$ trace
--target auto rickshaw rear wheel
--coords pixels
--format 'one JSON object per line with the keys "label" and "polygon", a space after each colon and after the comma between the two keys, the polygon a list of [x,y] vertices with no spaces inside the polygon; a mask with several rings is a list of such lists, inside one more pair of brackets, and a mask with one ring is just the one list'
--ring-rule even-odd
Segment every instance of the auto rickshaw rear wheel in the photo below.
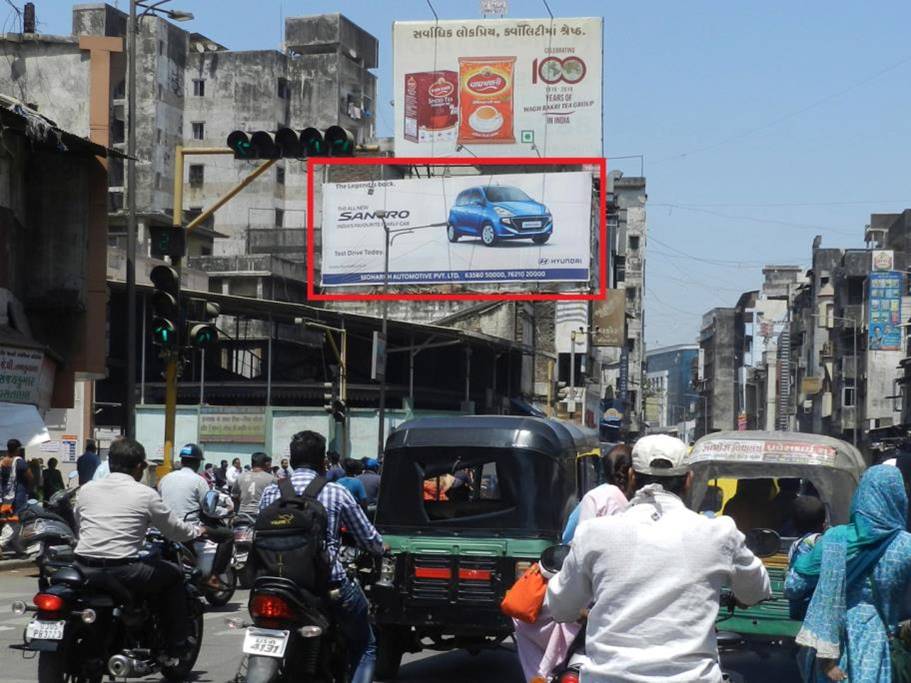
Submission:
{"label": "auto rickshaw rear wheel", "polygon": [[403,626],[376,626],[377,656],[375,670],[375,676],[378,681],[393,681],[397,676],[410,635],[409,630]]}

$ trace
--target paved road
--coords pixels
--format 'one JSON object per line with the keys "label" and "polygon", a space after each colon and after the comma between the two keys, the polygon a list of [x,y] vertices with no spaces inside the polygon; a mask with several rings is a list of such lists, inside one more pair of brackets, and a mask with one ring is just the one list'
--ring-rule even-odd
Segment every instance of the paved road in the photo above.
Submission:
{"label": "paved road", "polygon": [[[405,656],[398,680],[404,683],[486,683],[523,683],[523,677],[511,644],[500,649],[474,656],[461,651],[445,653],[427,652]],[[18,599],[30,601],[36,591],[36,579],[30,570],[0,571],[0,683],[23,683],[36,681],[37,661],[23,659],[20,653],[7,650],[10,644],[21,641],[21,634],[28,617],[17,617],[9,611],[9,604]],[[196,669],[196,682],[201,683],[228,683],[233,680],[241,661],[242,633],[226,629],[223,618],[234,614],[246,616],[247,591],[238,591],[232,603],[219,610],[208,610],[205,616],[204,644]],[[776,653],[765,659],[751,653],[739,653],[725,659],[726,667],[743,675],[748,683],[773,680],[777,683],[800,683],[792,658],[783,653]],[[148,681],[161,680],[151,676]]]}

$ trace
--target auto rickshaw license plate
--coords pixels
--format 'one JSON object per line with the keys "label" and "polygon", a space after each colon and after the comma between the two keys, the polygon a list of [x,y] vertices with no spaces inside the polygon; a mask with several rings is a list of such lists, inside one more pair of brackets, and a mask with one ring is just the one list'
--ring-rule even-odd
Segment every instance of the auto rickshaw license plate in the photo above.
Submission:
{"label": "auto rickshaw license plate", "polygon": [[243,647],[243,653],[252,655],[265,656],[280,658],[284,656],[290,632],[286,630],[276,630],[264,629],[249,627],[246,631]]}
{"label": "auto rickshaw license plate", "polygon": [[62,620],[58,621],[47,621],[33,620],[27,625],[26,632],[26,639],[30,641],[35,640],[49,640],[58,641],[63,639],[65,626],[66,622]]}

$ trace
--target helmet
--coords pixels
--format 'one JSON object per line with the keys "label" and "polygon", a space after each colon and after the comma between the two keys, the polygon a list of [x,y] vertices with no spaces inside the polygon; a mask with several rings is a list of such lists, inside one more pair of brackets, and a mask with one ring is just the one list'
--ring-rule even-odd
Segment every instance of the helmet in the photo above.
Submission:
{"label": "helmet", "polygon": [[187,443],[180,451],[179,456],[181,459],[196,460],[203,460],[204,458],[203,450],[195,443]]}

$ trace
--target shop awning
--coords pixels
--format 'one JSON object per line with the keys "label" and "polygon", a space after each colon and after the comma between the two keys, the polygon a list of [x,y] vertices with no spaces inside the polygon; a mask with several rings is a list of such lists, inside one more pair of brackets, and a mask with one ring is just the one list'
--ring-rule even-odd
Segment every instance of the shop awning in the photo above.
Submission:
{"label": "shop awning", "polygon": [[0,402],[0,443],[0,448],[5,448],[6,441],[14,438],[18,440],[27,448],[51,440],[44,422],[36,407],[30,404],[23,404]]}

